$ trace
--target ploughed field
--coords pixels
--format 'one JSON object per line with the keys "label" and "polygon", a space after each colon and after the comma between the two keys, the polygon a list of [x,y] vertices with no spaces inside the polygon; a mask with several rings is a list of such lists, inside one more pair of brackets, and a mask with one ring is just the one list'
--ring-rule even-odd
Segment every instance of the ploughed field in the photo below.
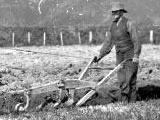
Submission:
{"label": "ploughed field", "polygon": [[[18,98],[12,99],[9,98],[5,100],[3,99],[4,95],[4,91],[24,89],[34,84],[40,85],[48,83],[56,80],[67,79],[74,79],[78,78],[80,74],[86,66],[90,60],[92,58],[99,53],[101,46],[63,46],[29,47],[21,47],[17,49],[21,49],[35,52],[16,51],[16,48],[1,48],[0,51],[0,83],[1,87],[0,88],[1,93],[0,100],[0,109],[5,112],[11,112],[13,108],[11,107],[16,103]],[[138,102],[140,101],[160,98],[160,81],[160,45],[142,45],[142,52],[140,58],[139,70],[138,74],[137,85],[138,100],[136,104],[135,102],[135,107],[142,104],[145,110],[145,106],[153,104],[149,102]],[[126,111],[132,108],[132,104],[127,105],[127,107],[122,103],[108,104],[112,102],[108,95],[108,91],[113,91],[113,92],[117,89],[116,84],[116,73],[107,83],[103,85],[91,99],[86,102],[85,106],[90,106],[83,108],[79,108],[75,110],[70,109],[69,111],[62,105],[60,109],[53,111],[52,107],[52,103],[46,106],[43,111],[48,114],[53,117],[59,118],[59,113],[64,113],[63,118],[68,119],[74,118],[78,115],[80,119],[83,118],[85,119],[83,115],[83,112],[89,116],[91,114],[86,111],[92,111],[93,113],[100,110],[103,111],[111,110],[113,108],[117,108],[112,111],[118,112],[117,113]],[[32,98],[30,107],[29,112],[32,111],[33,112],[40,103],[45,100],[46,96],[50,96],[54,99],[57,100],[58,93],[54,93],[49,93],[37,95]],[[89,70],[83,79],[84,80],[98,82],[100,76],[107,75],[111,70],[97,70]],[[107,56],[106,56],[99,62],[98,66],[109,68],[115,68],[115,50],[113,49],[111,53]],[[76,102],[88,92],[87,88],[82,90],[77,90],[75,94],[75,100]],[[21,116],[22,117],[28,118],[36,117],[40,116],[40,112],[36,112],[31,115],[29,114]],[[106,107],[91,107],[94,105],[109,105],[110,108]],[[97,66],[97,64],[93,64],[93,66]],[[111,114],[111,118],[115,115]],[[121,111],[118,109],[123,108]],[[102,113],[96,113],[98,115]],[[67,117],[68,113],[70,117]],[[96,119],[93,115],[92,117]],[[156,110],[160,109],[159,107]],[[97,119],[100,119],[99,116]],[[139,109],[138,107],[135,109]],[[43,112],[41,114],[45,114]],[[104,118],[107,116],[103,116]],[[65,94],[64,97],[65,100]],[[54,112],[54,114],[51,113]]]}

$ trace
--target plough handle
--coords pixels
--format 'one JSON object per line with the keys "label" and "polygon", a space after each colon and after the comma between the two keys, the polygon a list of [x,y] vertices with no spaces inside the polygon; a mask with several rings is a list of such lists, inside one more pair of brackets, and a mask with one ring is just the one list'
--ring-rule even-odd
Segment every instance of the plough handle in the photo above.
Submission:
{"label": "plough handle", "polygon": [[[95,60],[95,57],[93,57],[89,62],[88,64],[83,71],[79,77],[78,80],[82,80],[82,78],[83,78],[85,74],[88,70],[91,65]],[[69,89],[69,93],[70,97],[68,101],[65,103],[69,106],[72,105],[74,102],[74,97],[75,89]]]}
{"label": "plough handle", "polygon": [[[107,82],[112,75],[116,72],[118,71],[123,67],[124,63],[126,63],[128,61],[133,59],[127,59],[125,60],[118,65],[106,76],[96,85],[99,86],[101,85],[105,82]],[[106,80],[107,80],[107,81],[106,81]]]}
{"label": "plough handle", "polygon": [[95,58],[96,57],[93,57],[85,68],[79,77],[78,80],[81,80],[84,76],[87,71],[92,63],[94,62]]}
{"label": "plough handle", "polygon": [[[103,84],[103,83],[108,81],[111,76],[116,72],[118,71],[123,67],[124,63],[125,63],[130,60],[133,60],[131,59],[127,59],[122,62],[117,66],[107,75],[99,82],[98,83],[96,86],[96,88]],[[76,105],[77,106],[81,106],[83,104],[96,93],[96,90],[91,90],[91,91],[87,93],[84,97],[80,99]]]}

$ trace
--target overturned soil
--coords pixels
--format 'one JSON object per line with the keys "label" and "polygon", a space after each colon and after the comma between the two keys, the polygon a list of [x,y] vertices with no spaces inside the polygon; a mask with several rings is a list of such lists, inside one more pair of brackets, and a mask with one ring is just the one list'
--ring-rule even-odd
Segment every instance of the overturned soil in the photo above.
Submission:
{"label": "overturned soil", "polygon": [[[53,54],[44,54],[18,51],[8,48],[4,49],[0,49],[0,57],[1,61],[0,62],[1,66],[0,71],[0,105],[1,111],[8,113],[13,111],[16,104],[20,102],[25,102],[23,95],[13,95],[7,94],[7,92],[16,90],[25,89],[37,84],[43,84],[51,82],[56,80],[67,79],[77,79],[92,57],[98,54],[98,50],[100,49],[100,46],[69,46],[63,47],[57,46],[55,47],[24,47],[19,49],[30,50],[44,53],[48,52]],[[160,95],[160,78],[160,57],[155,54],[160,52],[160,46],[144,45],[140,59],[139,69],[137,82],[137,86],[138,100],[160,99]],[[117,84],[116,73],[108,82],[99,88],[94,96],[85,103],[85,105],[89,105],[106,104],[113,102],[109,94],[109,92],[115,93],[118,89]],[[31,103],[29,108],[33,110],[42,103],[46,101],[55,103],[59,98],[59,93],[58,91],[52,92],[35,95],[31,97]],[[100,77],[106,75],[110,72],[110,69],[106,70],[97,70],[93,69],[88,71],[83,80],[98,82]],[[114,50],[97,65],[106,68],[115,68],[115,54]],[[75,103],[87,93],[91,89],[84,89],[80,90],[76,90],[74,99]],[[67,99],[67,92],[65,89],[63,92],[62,102],[65,102]],[[91,66],[97,66],[95,63]]]}

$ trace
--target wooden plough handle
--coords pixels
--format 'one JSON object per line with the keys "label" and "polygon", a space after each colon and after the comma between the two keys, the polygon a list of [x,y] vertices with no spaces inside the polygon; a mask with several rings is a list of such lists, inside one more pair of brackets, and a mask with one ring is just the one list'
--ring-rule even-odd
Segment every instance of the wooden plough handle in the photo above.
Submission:
{"label": "wooden plough handle", "polygon": [[[98,83],[96,86],[96,88],[100,87],[103,83],[108,81],[114,73],[118,71],[123,67],[124,63],[125,63],[130,60],[131,60],[133,59],[128,59],[126,60],[125,60],[117,66],[107,75],[99,82]],[[76,105],[77,106],[81,106],[83,104],[96,93],[96,89],[94,90],[92,90],[86,94],[83,98],[80,99]]]}
{"label": "wooden plough handle", "polygon": [[[66,104],[68,106],[72,105],[74,103],[74,93],[75,93],[75,88],[72,89],[69,89],[69,93],[68,93],[70,97],[69,97],[68,101],[66,102]],[[95,57],[94,57],[89,61],[88,65],[85,67],[85,69],[82,71],[81,75],[79,77],[77,83],[78,83],[78,81],[80,82],[88,70],[92,63],[94,62],[95,59]],[[79,87],[83,87],[81,83],[81,86],[79,86]],[[87,85],[88,83],[83,86]],[[88,84],[91,85],[91,83]],[[75,83],[74,83],[75,84]],[[77,86],[78,87],[78,86]]]}
{"label": "wooden plough handle", "polygon": [[94,62],[95,58],[93,57],[85,68],[79,77],[78,80],[80,80],[84,77],[85,73],[86,73],[93,62]]}

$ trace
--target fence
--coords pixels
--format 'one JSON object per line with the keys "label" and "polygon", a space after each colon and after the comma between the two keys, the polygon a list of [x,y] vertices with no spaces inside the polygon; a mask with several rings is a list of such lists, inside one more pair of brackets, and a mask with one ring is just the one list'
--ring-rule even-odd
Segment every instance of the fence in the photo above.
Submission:
{"label": "fence", "polygon": [[143,44],[149,44],[147,43],[152,44],[160,44],[160,28],[158,27],[154,27],[150,28],[142,29],[140,33],[139,34],[139,38]]}
{"label": "fence", "polygon": [[[107,30],[108,29],[102,26],[98,26],[100,27],[92,27],[85,29],[81,29],[73,28],[75,29],[61,28],[52,28],[36,27],[30,28],[32,27],[27,28],[27,27],[8,28],[2,27],[0,29],[0,45],[1,47],[15,46],[33,46],[31,45],[37,46],[56,45],[64,45],[83,44],[101,44],[107,35],[106,32]],[[140,31],[139,38],[142,43],[160,44],[160,29],[146,29],[141,32]]]}
{"label": "fence", "polygon": [[45,45],[43,46],[50,45],[64,45],[83,44],[98,44],[102,43],[105,37],[105,31],[106,28],[99,26],[101,27],[92,27],[85,29],[81,29],[73,28],[75,29],[65,28],[58,28],[36,27],[32,27],[34,28],[28,27],[20,27],[14,28],[0,27],[0,46],[29,46],[33,45],[38,46]]}

